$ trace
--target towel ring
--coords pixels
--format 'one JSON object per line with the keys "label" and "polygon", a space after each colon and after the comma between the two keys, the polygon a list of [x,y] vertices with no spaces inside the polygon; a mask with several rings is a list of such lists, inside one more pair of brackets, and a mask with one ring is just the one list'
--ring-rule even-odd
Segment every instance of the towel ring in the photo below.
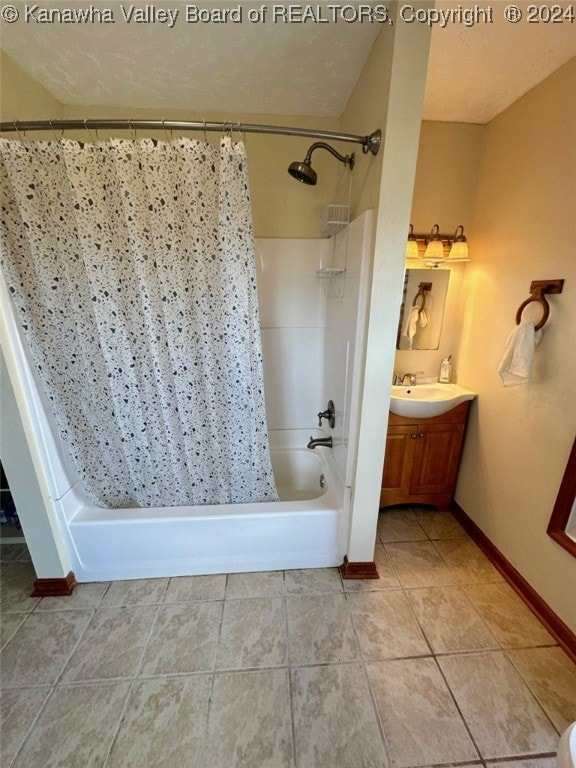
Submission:
{"label": "towel ring", "polygon": [[424,291],[420,290],[415,296],[413,302],[412,307],[416,307],[418,299],[421,298],[422,300],[421,304],[418,308],[419,314],[425,309],[426,301],[426,296]]}
{"label": "towel ring", "polygon": [[421,282],[418,286],[418,291],[415,296],[413,302],[412,307],[417,306],[417,302],[418,298],[422,298],[422,304],[418,307],[419,313],[418,311],[419,316],[425,308],[426,302],[426,292],[432,290],[432,282]]}
{"label": "towel ring", "polygon": [[543,308],[543,314],[541,319],[535,326],[536,331],[542,328],[548,320],[550,312],[550,307],[544,296],[540,295],[541,296],[531,296],[522,303],[518,309],[516,315],[516,325],[520,325],[522,313],[526,306],[534,302],[540,303]]}

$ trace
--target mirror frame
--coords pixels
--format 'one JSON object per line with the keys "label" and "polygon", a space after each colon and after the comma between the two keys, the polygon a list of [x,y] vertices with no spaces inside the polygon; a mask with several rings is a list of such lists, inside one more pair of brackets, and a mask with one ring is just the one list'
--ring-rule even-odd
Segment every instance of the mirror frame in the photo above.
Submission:
{"label": "mirror frame", "polygon": [[548,535],[552,538],[561,546],[576,557],[576,539],[567,533],[567,528],[574,506],[576,498],[576,439],[575,439],[566,467],[547,530]]}
{"label": "mirror frame", "polygon": [[[446,309],[450,287],[451,269],[438,269],[422,266],[405,265],[405,269],[403,290],[396,337],[396,351],[407,352],[435,351],[439,349],[442,337],[442,331],[445,323]],[[441,310],[441,316],[439,326],[437,330],[437,340],[435,346],[416,346],[410,347],[402,344],[404,326],[407,320],[407,314],[414,305],[407,302],[407,292],[410,279],[413,272],[416,281],[421,280],[427,282],[432,281],[432,288],[434,288],[434,279],[436,283],[436,291],[432,290],[430,297],[433,308],[436,302],[436,316]],[[442,276],[441,296],[438,289],[440,281],[436,280]],[[417,272],[422,273],[419,277],[415,276]]]}

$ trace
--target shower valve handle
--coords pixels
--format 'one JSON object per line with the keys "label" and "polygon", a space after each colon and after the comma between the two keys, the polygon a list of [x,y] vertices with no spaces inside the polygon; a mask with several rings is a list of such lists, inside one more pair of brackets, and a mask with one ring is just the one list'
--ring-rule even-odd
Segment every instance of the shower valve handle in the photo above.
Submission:
{"label": "shower valve handle", "polygon": [[329,426],[333,429],[335,425],[335,411],[334,404],[332,400],[330,400],[326,410],[318,413],[319,427],[322,427],[322,419],[327,419],[329,423]]}

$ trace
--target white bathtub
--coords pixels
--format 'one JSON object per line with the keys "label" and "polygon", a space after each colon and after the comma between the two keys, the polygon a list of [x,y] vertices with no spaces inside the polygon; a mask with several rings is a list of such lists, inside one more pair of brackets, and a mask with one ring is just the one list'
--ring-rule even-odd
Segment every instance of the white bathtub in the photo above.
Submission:
{"label": "white bathtub", "polygon": [[67,520],[68,544],[76,578],[80,582],[265,570],[337,566],[342,563],[344,552],[341,490],[328,450],[287,447],[273,447],[272,458],[280,501],[254,504],[211,505],[137,509],[103,509],[90,504],[74,487],[57,503],[61,506],[60,517]]}
{"label": "white bathtub", "polygon": [[[322,447],[311,450],[304,448],[311,434],[318,438],[327,434],[316,430],[273,430],[270,434],[271,452],[280,501],[274,503],[193,506],[139,509],[102,509],[92,504],[81,491],[78,479],[67,464],[62,447],[40,391],[13,315],[6,286],[0,274],[0,337],[37,474],[45,507],[46,526],[38,530],[49,531],[57,548],[65,547],[71,568],[78,582],[234,572],[325,567],[341,565],[346,547],[347,523],[343,518],[343,488],[331,450]],[[37,576],[41,578],[54,576],[54,563],[50,562]],[[35,550],[33,545],[31,551],[36,564]],[[324,488],[320,484],[321,474],[324,478]]]}

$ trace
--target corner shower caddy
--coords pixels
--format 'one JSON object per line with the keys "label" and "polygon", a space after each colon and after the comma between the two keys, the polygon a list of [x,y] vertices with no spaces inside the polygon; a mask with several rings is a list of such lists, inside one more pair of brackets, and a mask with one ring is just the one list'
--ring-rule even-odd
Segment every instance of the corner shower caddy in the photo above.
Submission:
{"label": "corner shower caddy", "polygon": [[[338,186],[336,197],[337,201],[325,207],[321,214],[320,225],[321,236],[332,239],[332,251],[330,265],[317,270],[316,277],[326,282],[324,286],[327,296],[333,298],[341,298],[344,294],[344,278],[346,270],[347,230],[350,217],[350,206],[351,174],[348,169],[344,169],[344,174]],[[346,231],[343,241],[336,236]]]}

